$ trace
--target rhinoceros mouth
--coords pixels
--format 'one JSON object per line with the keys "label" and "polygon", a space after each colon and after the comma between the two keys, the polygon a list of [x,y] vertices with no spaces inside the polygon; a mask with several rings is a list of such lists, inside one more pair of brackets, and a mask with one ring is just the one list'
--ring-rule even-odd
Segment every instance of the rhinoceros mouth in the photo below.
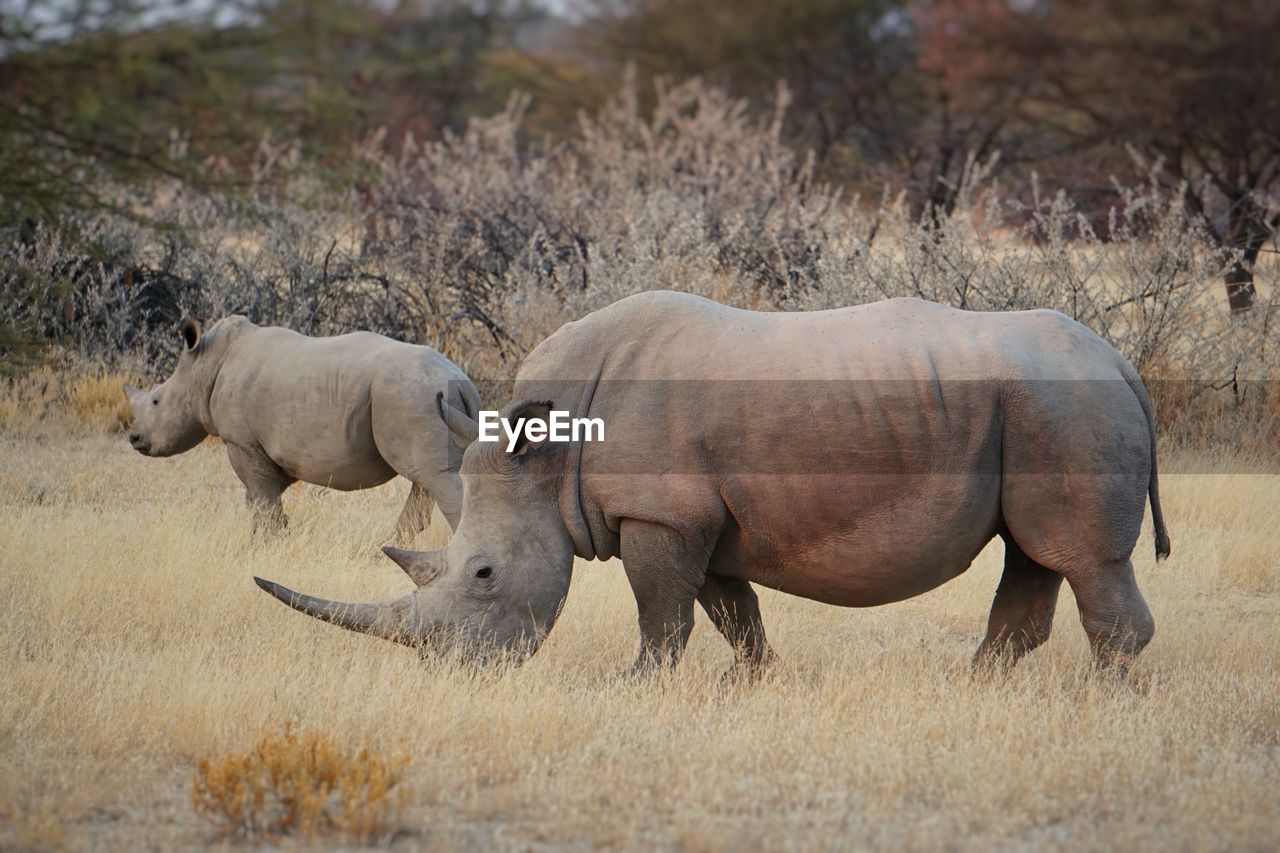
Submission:
{"label": "rhinoceros mouth", "polygon": [[150,444],[144,437],[137,435],[130,435],[129,440],[130,444],[136,451],[145,456],[151,456],[151,450]]}

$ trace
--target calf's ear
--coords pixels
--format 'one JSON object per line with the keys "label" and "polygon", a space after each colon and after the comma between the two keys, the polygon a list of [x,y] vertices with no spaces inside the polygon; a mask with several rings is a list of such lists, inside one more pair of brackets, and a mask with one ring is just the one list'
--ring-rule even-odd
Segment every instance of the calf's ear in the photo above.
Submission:
{"label": "calf's ear", "polygon": [[180,328],[181,334],[187,351],[193,351],[199,343],[202,337],[202,327],[200,321],[194,318],[188,317],[182,321]]}

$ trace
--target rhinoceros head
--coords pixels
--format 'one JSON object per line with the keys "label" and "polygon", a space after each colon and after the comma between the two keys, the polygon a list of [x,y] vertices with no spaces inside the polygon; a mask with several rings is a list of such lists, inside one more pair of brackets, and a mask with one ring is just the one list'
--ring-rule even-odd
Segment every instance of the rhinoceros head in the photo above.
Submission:
{"label": "rhinoceros head", "polygon": [[[534,653],[557,619],[569,588],[574,549],[557,504],[561,447],[522,441],[509,451],[503,442],[475,442],[476,422],[441,400],[442,415],[455,434],[468,443],[460,468],[464,491],[461,520],[448,546],[440,550],[423,552],[384,547],[384,551],[418,586],[406,596],[384,603],[346,604],[301,594],[256,577],[258,586],[294,609],[348,629],[396,641],[428,653],[449,649],[476,663],[512,654],[520,658]],[[508,418],[546,415],[548,403],[521,403],[503,410]]]}
{"label": "rhinoceros head", "polygon": [[143,455],[161,457],[182,453],[198,445],[208,435],[199,418],[199,407],[207,398],[208,389],[202,362],[208,360],[202,327],[198,320],[185,319],[179,327],[184,346],[173,374],[163,383],[148,391],[142,391],[126,383],[123,387],[131,408],[131,424],[128,436],[131,445]]}

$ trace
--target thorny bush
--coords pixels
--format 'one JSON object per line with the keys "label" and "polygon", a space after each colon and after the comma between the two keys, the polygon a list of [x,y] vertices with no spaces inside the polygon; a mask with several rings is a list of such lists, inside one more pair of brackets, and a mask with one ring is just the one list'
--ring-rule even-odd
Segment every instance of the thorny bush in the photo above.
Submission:
{"label": "thorny bush", "polygon": [[[163,183],[117,190],[133,202],[136,216],[88,215],[5,234],[0,273],[0,329],[21,329],[65,354],[110,367],[166,374],[179,348],[174,323],[185,313],[210,318],[234,312],[315,335],[364,328],[434,346],[464,367],[495,403],[526,352],[566,321],[637,291],[669,287],[761,309],[806,309],[856,304],[895,296],[918,296],[972,309],[1058,308],[1116,345],[1150,380],[1171,384],[1155,396],[1177,402],[1177,411],[1161,413],[1166,426],[1182,418],[1180,439],[1195,440],[1203,420],[1230,414],[1237,429],[1274,439],[1279,401],[1266,397],[1278,343],[1276,289],[1271,286],[1248,317],[1232,322],[1218,295],[1221,274],[1233,260],[1152,174],[1130,186],[1116,184],[1120,203],[1101,224],[1082,216],[1068,195],[1031,186],[1009,194],[990,176],[990,163],[970,162],[953,212],[923,211],[890,192],[872,205],[815,180],[811,163],[782,142],[789,95],[780,87],[771,115],[755,119],[743,102],[697,80],[671,86],[659,82],[652,112],[641,110],[633,81],[595,116],[582,116],[576,136],[554,147],[523,141],[524,97],[514,97],[503,112],[432,141],[407,138],[395,146],[377,134],[352,152],[361,179],[336,190],[289,145],[263,140],[247,194],[204,193]],[[1272,271],[1259,268],[1258,279],[1267,288]]]}

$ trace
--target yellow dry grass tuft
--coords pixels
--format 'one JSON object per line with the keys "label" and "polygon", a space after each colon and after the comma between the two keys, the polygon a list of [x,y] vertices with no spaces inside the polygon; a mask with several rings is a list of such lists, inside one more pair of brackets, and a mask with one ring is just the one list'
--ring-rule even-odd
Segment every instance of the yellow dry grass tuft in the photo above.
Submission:
{"label": "yellow dry grass tuft", "polygon": [[7,817],[10,829],[9,849],[34,852],[40,851],[59,851],[67,848],[67,840],[56,816],[51,814],[46,807],[36,814],[24,814],[15,807],[10,807]]}
{"label": "yellow dry grass tuft", "polygon": [[30,427],[44,414],[57,398],[58,377],[56,373],[48,367],[41,367],[20,376],[9,378],[0,385],[0,425],[9,431]]}
{"label": "yellow dry grass tuft", "polygon": [[[408,581],[382,554],[408,487],[402,482],[351,495],[298,485],[284,496],[292,524],[283,538],[255,547],[241,490],[216,444],[163,460],[140,458],[119,435],[0,436],[0,655],[6,675],[0,705],[0,800],[39,826],[0,817],[0,848],[15,847],[30,830],[78,849],[190,848],[224,842],[226,833],[191,809],[195,757],[233,755],[289,722],[329,738],[347,755],[405,756],[395,792],[409,788],[393,845],[406,848],[528,849],[534,847],[884,849],[1086,848],[1276,849],[1280,838],[1280,548],[1263,510],[1280,504],[1280,477],[1254,473],[1260,460],[1162,455],[1162,498],[1174,545],[1172,559],[1156,565],[1147,531],[1134,552],[1138,578],[1158,626],[1126,685],[1095,679],[1070,591],[1063,591],[1052,638],[1006,678],[973,678],[969,668],[1002,567],[999,545],[985,549],[968,572],[924,597],[855,612],[763,590],[760,603],[779,662],[759,684],[721,684],[730,650],[701,616],[680,669],[648,683],[619,681],[637,643],[634,600],[617,563],[579,563],[564,613],[544,648],[525,666],[475,673],[446,662],[423,663],[411,650],[336,629],[284,608],[253,586],[254,574],[334,598],[377,601],[405,593]],[[357,842],[319,833],[312,844]]]}
{"label": "yellow dry grass tuft", "polygon": [[132,378],[120,373],[98,370],[72,378],[66,390],[66,404],[71,414],[87,425],[105,432],[118,432],[129,422],[130,408],[123,390],[123,384]]}
{"label": "yellow dry grass tuft", "polygon": [[398,783],[408,758],[382,759],[364,748],[356,752],[342,748],[331,734],[319,732],[297,733],[289,723],[281,733],[264,734],[252,750],[216,757],[198,757],[192,784],[192,800],[195,811],[224,825],[230,833],[245,835],[297,834],[309,840],[321,835],[335,835],[366,842],[386,839],[395,828],[411,790]]}
{"label": "yellow dry grass tuft", "polygon": [[96,368],[81,371],[57,372],[48,367],[41,367],[22,376],[13,378],[0,386],[0,427],[9,432],[27,432],[41,425],[58,429],[81,429],[101,433],[117,433],[126,426],[130,417],[129,405],[123,390],[124,383],[137,380],[125,373]]}

